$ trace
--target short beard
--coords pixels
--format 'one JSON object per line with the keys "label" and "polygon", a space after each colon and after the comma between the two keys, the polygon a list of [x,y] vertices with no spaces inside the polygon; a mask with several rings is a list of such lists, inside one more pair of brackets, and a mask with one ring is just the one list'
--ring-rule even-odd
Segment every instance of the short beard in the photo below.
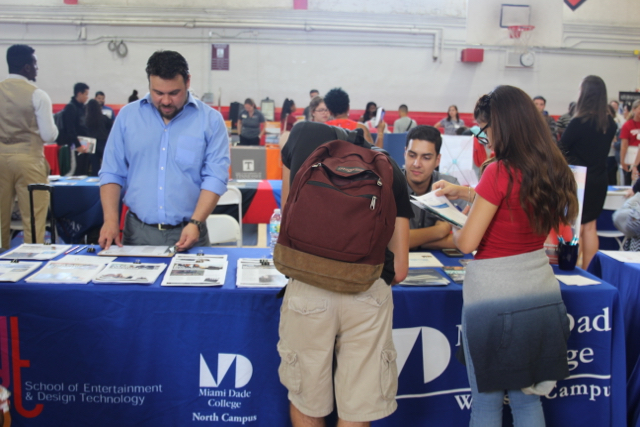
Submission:
{"label": "short beard", "polygon": [[168,115],[163,113],[161,109],[161,106],[158,106],[157,109],[160,114],[164,119],[171,120],[176,116],[183,110],[184,106],[178,109],[175,109],[172,113]]}

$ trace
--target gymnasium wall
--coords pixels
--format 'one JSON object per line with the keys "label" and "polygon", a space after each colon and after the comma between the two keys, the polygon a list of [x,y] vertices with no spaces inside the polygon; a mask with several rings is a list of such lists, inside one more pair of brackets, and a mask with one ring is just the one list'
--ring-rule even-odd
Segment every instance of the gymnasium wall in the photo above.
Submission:
{"label": "gymnasium wall", "polygon": [[[124,104],[133,88],[145,95],[147,83],[144,71],[147,58],[157,49],[179,50],[190,63],[193,89],[196,94],[212,93],[216,104],[224,105],[250,97],[257,101],[269,96],[279,107],[286,96],[295,99],[300,107],[307,103],[309,89],[316,88],[322,93],[339,85],[350,93],[353,109],[361,109],[372,100],[390,110],[405,102],[413,111],[445,111],[449,104],[457,104],[461,111],[471,111],[477,97],[499,84],[517,85],[533,96],[540,94],[548,99],[547,109],[553,114],[563,114],[569,102],[576,99],[579,82],[587,74],[598,74],[606,80],[611,99],[619,92],[639,88],[640,62],[633,51],[640,48],[640,2],[633,0],[588,0],[573,12],[561,0],[508,1],[512,4],[531,4],[531,23],[537,26],[529,42],[536,59],[532,68],[505,67],[507,51],[515,49],[506,29],[499,28],[500,0],[366,1],[308,0],[308,10],[293,10],[293,0],[217,0],[79,0],[77,5],[64,5],[62,0],[0,0],[0,51],[14,43],[26,43],[35,47],[40,69],[37,84],[50,94],[54,103],[68,102],[74,82],[82,81],[107,94],[107,103]],[[211,43],[230,44],[230,71],[210,71]],[[482,63],[461,63],[460,50],[470,47],[485,49]],[[108,49],[110,41],[126,46],[126,56]]]}

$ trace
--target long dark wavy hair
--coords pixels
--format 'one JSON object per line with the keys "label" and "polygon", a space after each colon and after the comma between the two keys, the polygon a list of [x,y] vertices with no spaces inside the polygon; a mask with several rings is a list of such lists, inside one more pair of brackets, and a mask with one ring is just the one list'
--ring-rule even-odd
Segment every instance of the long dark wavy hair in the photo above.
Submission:
{"label": "long dark wavy hair", "polygon": [[576,106],[574,118],[580,118],[582,122],[586,122],[590,120],[594,120],[598,131],[605,133],[609,126],[609,115],[607,99],[607,91],[605,83],[600,77],[593,75],[589,75],[582,80],[580,88],[580,94]]}
{"label": "long dark wavy hair", "polygon": [[490,93],[481,97],[475,106],[474,115],[476,121],[489,124],[492,135],[491,141],[495,155],[494,161],[499,161],[507,168],[509,179],[507,194],[511,193],[514,179],[517,173],[521,173],[520,204],[526,213],[530,226],[536,234],[548,234],[551,229],[558,231],[561,224],[568,224],[577,217],[579,207],[577,199],[577,185],[572,172],[552,137],[544,118],[538,111],[530,96],[520,89],[512,86],[498,86]]}
{"label": "long dark wavy hair", "polygon": [[372,113],[369,112],[369,107],[373,105],[377,107],[376,103],[374,102],[367,102],[366,107],[362,117],[362,122],[364,123],[376,116],[376,112]]}
{"label": "long dark wavy hair", "polygon": [[86,126],[91,129],[97,129],[100,125],[102,118],[103,113],[102,112],[102,108],[99,103],[94,99],[90,99],[86,106],[86,114],[85,118]]}

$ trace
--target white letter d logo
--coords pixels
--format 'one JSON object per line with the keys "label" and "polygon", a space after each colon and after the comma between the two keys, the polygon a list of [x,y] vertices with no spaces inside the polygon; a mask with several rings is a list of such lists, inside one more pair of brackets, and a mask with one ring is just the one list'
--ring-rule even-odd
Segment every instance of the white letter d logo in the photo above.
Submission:
{"label": "white letter d logo", "polygon": [[251,362],[243,355],[218,353],[217,374],[217,382],[213,376],[202,354],[200,354],[200,387],[218,387],[229,370],[235,359],[236,365],[235,384],[235,388],[240,388],[246,385],[251,379],[253,370]]}

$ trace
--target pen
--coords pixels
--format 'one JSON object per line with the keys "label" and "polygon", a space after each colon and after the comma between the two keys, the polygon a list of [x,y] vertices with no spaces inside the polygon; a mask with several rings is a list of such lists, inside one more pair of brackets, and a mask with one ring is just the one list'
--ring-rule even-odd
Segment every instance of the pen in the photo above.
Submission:
{"label": "pen", "polygon": [[75,252],[73,253],[76,254],[77,254],[86,249],[89,246],[84,246],[82,247]]}
{"label": "pen", "polygon": [[79,248],[79,246],[80,245],[76,246],[70,249],[64,253],[65,255],[69,254]]}

